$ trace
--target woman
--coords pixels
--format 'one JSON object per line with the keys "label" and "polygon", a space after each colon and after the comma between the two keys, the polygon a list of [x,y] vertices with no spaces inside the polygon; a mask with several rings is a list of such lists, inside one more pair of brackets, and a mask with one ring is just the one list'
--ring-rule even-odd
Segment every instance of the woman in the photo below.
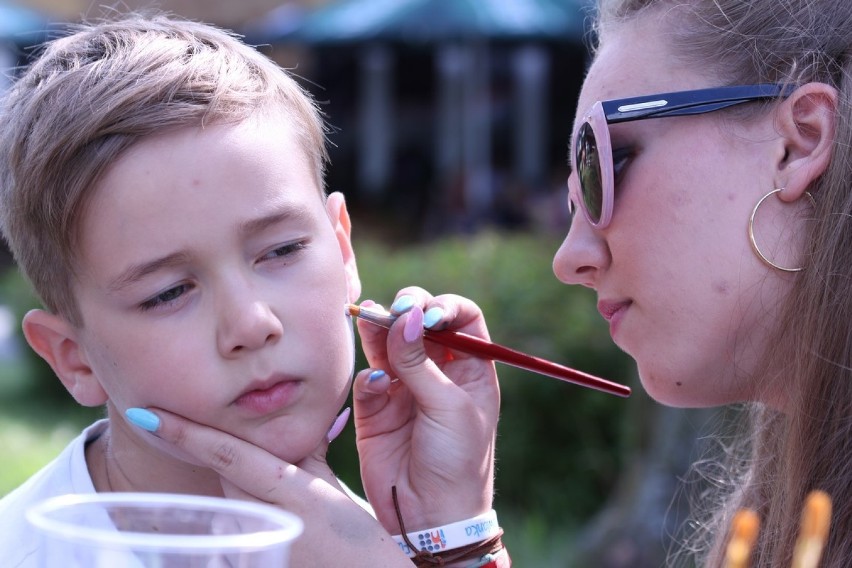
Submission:
{"label": "woman", "polygon": [[[746,451],[731,456],[731,477],[724,503],[695,537],[699,566],[721,564],[733,512],[745,507],[757,510],[762,522],[752,561],[755,566],[790,566],[805,494],[817,488],[828,492],[834,503],[832,527],[822,566],[849,566],[852,560],[852,312],[849,284],[852,273],[852,193],[850,187],[852,4],[844,0],[732,1],[604,0],[598,17],[595,56],[580,95],[572,147],[569,195],[576,213],[570,230],[553,263],[560,281],[592,287],[615,342],[636,360],[643,385],[654,399],[673,406],[701,407],[751,402],[752,433]],[[745,471],[734,477],[739,458],[746,458]]]}

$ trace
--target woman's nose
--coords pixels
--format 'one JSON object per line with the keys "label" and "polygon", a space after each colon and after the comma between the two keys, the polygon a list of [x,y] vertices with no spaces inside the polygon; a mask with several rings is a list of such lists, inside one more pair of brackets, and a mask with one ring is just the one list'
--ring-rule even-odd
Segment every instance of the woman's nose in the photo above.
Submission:
{"label": "woman's nose", "polygon": [[577,284],[589,287],[595,287],[597,277],[601,269],[607,264],[609,256],[603,236],[591,226],[582,213],[578,211],[574,215],[569,231],[555,255],[553,262],[553,271],[557,278],[565,284]]}

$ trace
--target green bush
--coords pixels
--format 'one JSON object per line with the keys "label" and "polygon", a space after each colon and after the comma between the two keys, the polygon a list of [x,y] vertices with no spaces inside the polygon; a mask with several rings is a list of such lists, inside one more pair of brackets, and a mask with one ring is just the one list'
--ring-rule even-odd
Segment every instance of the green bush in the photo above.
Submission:
{"label": "green bush", "polygon": [[32,393],[42,400],[46,400],[52,403],[63,403],[66,399],[73,404],[67,391],[53,374],[48,364],[27,346],[20,330],[20,323],[26,311],[41,306],[35,297],[29,284],[13,266],[0,275],[0,304],[10,307],[16,322],[18,343],[21,347],[19,361],[7,363],[7,367],[14,366],[14,377],[7,373],[0,373],[0,379],[7,384],[0,386],[0,392],[15,387],[22,387],[25,393]]}

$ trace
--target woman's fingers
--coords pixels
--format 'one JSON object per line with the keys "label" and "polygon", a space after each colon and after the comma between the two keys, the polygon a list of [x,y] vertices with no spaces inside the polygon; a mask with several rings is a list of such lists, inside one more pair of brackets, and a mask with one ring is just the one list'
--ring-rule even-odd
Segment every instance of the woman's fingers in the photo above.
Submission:
{"label": "woman's fingers", "polygon": [[[430,341],[424,337],[424,328],[435,330],[449,329],[488,339],[488,333],[481,311],[472,301],[457,295],[443,295],[434,297],[421,288],[409,287],[400,291],[388,311],[398,316],[389,330],[362,320],[358,324],[362,345],[372,369],[359,374],[355,382],[356,415],[360,418],[369,417],[385,408],[397,387],[391,382],[399,380],[416,399],[421,410],[437,409],[450,410],[472,402],[466,397],[459,397],[454,394],[459,387],[467,391],[490,414],[496,413],[499,406],[499,394],[493,362],[479,359],[461,352],[457,352]],[[373,308],[376,304],[367,300],[361,307]]]}
{"label": "woman's fingers", "polygon": [[[373,368],[382,369],[388,369],[386,340],[387,334],[386,329],[358,318],[356,321],[360,342],[365,355],[369,363]],[[374,309],[383,310],[382,306],[376,304],[375,302],[369,300],[361,303],[361,307]]]}
{"label": "woman's fingers", "polygon": [[355,405],[356,416],[361,417],[371,416],[380,411],[385,407],[389,399],[388,393],[394,384],[394,380],[383,369],[366,369],[357,374],[353,383],[353,401]]}

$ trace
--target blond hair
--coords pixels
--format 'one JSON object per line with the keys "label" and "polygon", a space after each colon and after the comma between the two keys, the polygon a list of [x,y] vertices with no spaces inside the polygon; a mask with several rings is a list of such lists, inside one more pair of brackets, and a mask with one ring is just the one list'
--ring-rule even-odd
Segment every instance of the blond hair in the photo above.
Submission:
{"label": "blond hair", "polygon": [[745,467],[730,467],[733,476],[722,505],[714,510],[708,523],[696,522],[701,528],[691,542],[706,545],[696,547],[698,566],[719,566],[732,516],[741,507],[755,508],[761,516],[761,528],[752,567],[790,566],[804,498],[809,491],[820,488],[830,495],[834,504],[830,536],[821,567],[844,568],[852,564],[852,190],[852,19],[852,2],[846,0],[601,0],[596,30],[603,39],[625,21],[642,17],[662,18],[672,55],[718,81],[714,87],[731,84],[824,82],[839,90],[834,147],[829,167],[810,189],[816,201],[815,222],[807,243],[805,270],[796,277],[793,290],[781,301],[785,309],[754,381],[757,385],[783,380],[790,396],[789,409],[783,414],[754,403],[748,410],[749,433],[740,447],[746,451],[731,456],[732,465],[740,461]]}
{"label": "blond hair", "polygon": [[5,96],[0,112],[0,227],[19,266],[48,310],[63,316],[76,325],[83,323],[73,292],[80,224],[98,181],[124,151],[147,136],[182,127],[199,127],[216,122],[240,122],[262,108],[279,108],[291,123],[307,159],[312,163],[318,187],[323,188],[324,167],[327,159],[323,121],[313,100],[286,71],[230,33],[208,25],[165,16],[132,14],[111,21],[79,26],[72,35],[49,42],[43,52]]}

